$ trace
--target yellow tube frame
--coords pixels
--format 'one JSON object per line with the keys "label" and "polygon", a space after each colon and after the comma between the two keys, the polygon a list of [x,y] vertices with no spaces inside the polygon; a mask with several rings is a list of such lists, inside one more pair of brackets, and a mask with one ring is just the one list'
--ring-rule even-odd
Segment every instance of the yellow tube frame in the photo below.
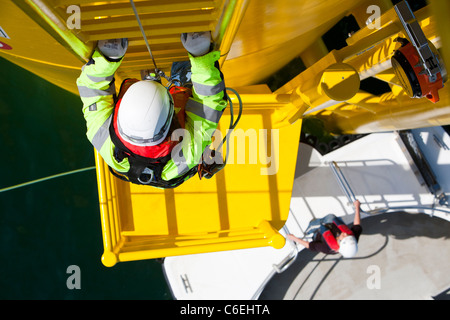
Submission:
{"label": "yellow tube frame", "polygon": [[[420,99],[409,98],[401,87],[392,69],[390,58],[394,52],[401,45],[393,41],[399,36],[406,37],[402,30],[402,26],[392,8],[381,16],[381,29],[375,30],[365,27],[348,39],[348,46],[340,50],[334,50],[321,59],[276,92],[280,94],[291,94],[291,99],[297,111],[285,112],[291,115],[289,122],[308,116],[320,119],[324,124],[326,129],[337,134],[351,134],[404,129],[450,124],[450,111],[449,88],[440,89],[440,101],[434,104],[424,98]],[[392,92],[377,97],[355,89],[355,84],[343,79],[339,85],[341,90],[354,93],[347,99],[335,99],[316,89],[318,84],[318,77],[322,78],[327,69],[338,63],[342,63],[355,69],[361,80],[370,77],[374,77],[386,82],[391,86]],[[446,37],[440,38],[436,18],[430,14],[432,9],[428,6],[415,13],[418,20],[424,32],[437,48],[443,47],[444,55],[444,60],[448,61],[448,43],[441,40],[448,39],[448,28],[445,32]],[[441,3],[433,2],[433,6],[441,6]],[[448,22],[439,21],[440,24],[448,25]],[[338,77],[331,82],[339,81]],[[440,27],[441,31],[446,27]]]}

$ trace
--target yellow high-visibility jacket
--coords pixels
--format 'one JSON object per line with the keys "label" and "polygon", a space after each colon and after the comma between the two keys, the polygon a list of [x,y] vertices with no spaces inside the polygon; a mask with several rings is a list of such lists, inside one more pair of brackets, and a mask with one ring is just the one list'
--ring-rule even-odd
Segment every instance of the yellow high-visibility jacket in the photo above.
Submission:
{"label": "yellow high-visibility jacket", "polygon": [[[193,88],[192,95],[187,102],[185,108],[185,122],[184,127],[191,139],[182,138],[181,149],[176,159],[171,159],[165,164],[160,178],[167,181],[182,176],[201,162],[202,155],[206,147],[211,144],[211,138],[227,105],[224,80],[218,66],[217,62],[220,56],[220,51],[213,51],[199,57],[190,56]],[[117,172],[125,174],[130,170],[130,164],[127,157],[119,162],[115,157],[115,146],[110,137],[109,128],[113,117],[115,89],[114,74],[120,65],[121,61],[113,62],[105,58],[97,48],[90,61],[83,66],[81,75],[77,80],[77,85],[83,105],[83,112],[87,125],[87,137],[109,166]]]}

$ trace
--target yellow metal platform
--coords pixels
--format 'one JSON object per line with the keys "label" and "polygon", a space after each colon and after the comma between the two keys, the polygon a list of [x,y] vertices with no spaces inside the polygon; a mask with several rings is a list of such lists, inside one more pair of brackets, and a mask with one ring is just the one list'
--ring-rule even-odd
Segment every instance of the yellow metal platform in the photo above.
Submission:
{"label": "yellow metal platform", "polygon": [[[272,109],[262,110],[252,109],[244,112],[239,128],[231,137],[230,157],[224,170],[209,180],[195,176],[177,188],[164,190],[131,184],[115,178],[110,174],[102,159],[96,154],[98,181],[105,251],[102,260],[105,265],[112,266],[118,261],[157,258],[169,256],[264,246],[283,247],[285,240],[277,231],[283,227],[288,215],[292,189],[301,122],[280,129],[274,129],[274,113]],[[220,123],[226,125],[229,121],[229,115],[224,115]]]}

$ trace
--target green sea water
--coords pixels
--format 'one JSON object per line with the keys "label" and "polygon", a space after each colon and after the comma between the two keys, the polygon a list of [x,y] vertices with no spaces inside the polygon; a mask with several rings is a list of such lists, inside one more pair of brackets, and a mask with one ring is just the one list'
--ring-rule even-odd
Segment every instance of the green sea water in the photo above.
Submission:
{"label": "green sea water", "polygon": [[[104,267],[100,260],[103,250],[96,176],[93,169],[0,193],[0,299],[148,299],[171,300],[172,296],[164,278],[161,264],[155,260],[120,263],[111,268]],[[0,144],[2,151],[0,177],[0,189],[48,176],[95,165],[93,148],[86,137],[86,126],[81,110],[82,105],[79,97],[59,88],[0,57]],[[76,273],[67,269],[72,265],[78,266],[80,289],[67,287],[67,280]]]}

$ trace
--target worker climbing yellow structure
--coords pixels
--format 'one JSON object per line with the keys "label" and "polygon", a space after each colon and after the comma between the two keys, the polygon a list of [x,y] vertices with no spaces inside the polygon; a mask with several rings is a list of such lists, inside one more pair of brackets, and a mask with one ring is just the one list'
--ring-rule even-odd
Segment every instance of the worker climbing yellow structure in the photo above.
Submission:
{"label": "worker climbing yellow structure", "polygon": [[[392,69],[392,56],[402,47],[397,38],[410,38],[391,0],[286,0],[282,1],[216,0],[134,0],[135,5],[159,69],[169,74],[172,62],[186,60],[187,55],[179,40],[180,33],[210,30],[222,56],[220,61],[227,86],[236,89],[243,103],[243,114],[238,126],[230,138],[229,164],[211,180],[192,178],[177,189],[163,190],[126,183],[112,176],[103,160],[95,154],[104,249],[102,261],[107,266],[112,266],[118,262],[196,253],[266,246],[283,247],[285,240],[278,232],[287,220],[293,184],[302,119],[309,117],[321,120],[328,132],[352,134],[450,124],[450,93],[444,66],[450,62],[450,25],[443,12],[449,12],[450,6],[446,1],[432,0],[428,6],[414,12],[414,17],[433,47],[441,67],[440,71],[443,87],[438,89],[439,101],[433,102],[426,98],[411,98],[405,85],[397,76],[401,70]],[[0,15],[1,26],[7,36],[0,40],[4,45],[1,56],[76,94],[75,80],[83,63],[89,58],[98,39],[129,38],[129,48],[116,77],[116,84],[129,77],[140,78],[142,72],[151,68],[152,63],[129,0],[112,1],[72,0],[9,0],[2,4]],[[361,28],[349,37],[344,48],[328,52],[320,37],[342,18],[352,13]],[[265,79],[297,57],[301,57],[307,68],[273,93],[264,83]],[[360,90],[360,82],[370,76],[390,84],[391,91],[378,96]],[[219,125],[222,136],[226,134],[231,115],[228,108]],[[234,105],[238,105],[238,95],[228,92]],[[52,57],[41,54],[51,48]],[[376,24],[366,22],[370,17],[376,20]]]}

